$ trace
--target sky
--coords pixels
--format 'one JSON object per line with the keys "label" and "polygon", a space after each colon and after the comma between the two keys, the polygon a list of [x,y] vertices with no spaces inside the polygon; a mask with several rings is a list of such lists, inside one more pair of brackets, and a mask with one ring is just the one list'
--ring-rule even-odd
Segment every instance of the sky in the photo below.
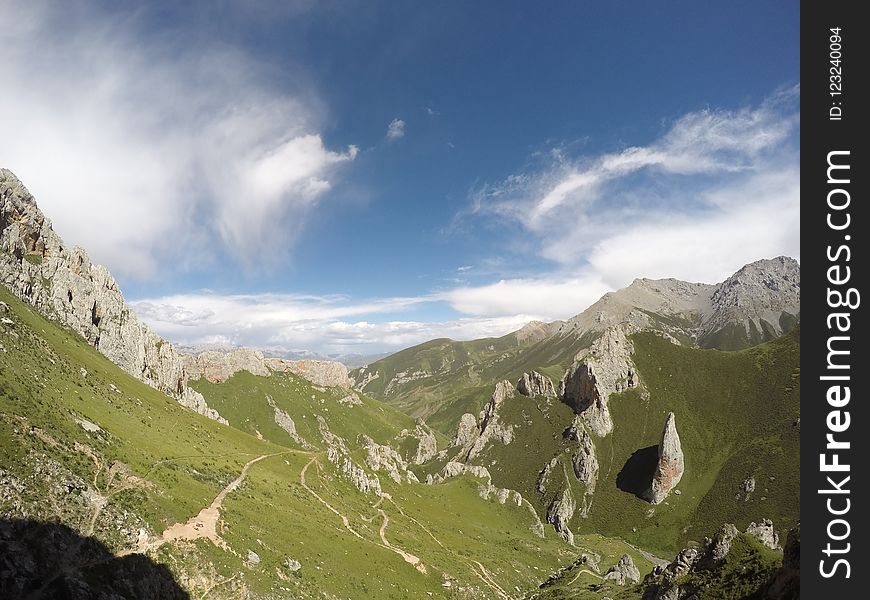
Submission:
{"label": "sky", "polygon": [[52,2],[8,0],[1,3],[0,44],[3,84],[0,88],[0,163],[23,180],[66,243],[84,246],[95,261],[109,267],[140,318],[162,335],[184,345],[242,345],[279,352],[304,349],[326,354],[369,354],[395,350],[438,337],[465,339],[504,335],[531,320],[565,319],[638,277],[719,282],[748,262],[785,254],[799,259],[799,2],[550,2],[503,2],[243,1],[117,3],[106,1]]}

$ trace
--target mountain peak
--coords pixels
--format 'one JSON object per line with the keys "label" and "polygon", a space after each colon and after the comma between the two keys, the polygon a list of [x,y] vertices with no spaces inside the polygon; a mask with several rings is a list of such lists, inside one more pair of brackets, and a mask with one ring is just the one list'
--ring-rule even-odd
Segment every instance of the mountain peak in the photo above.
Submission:
{"label": "mountain peak", "polygon": [[800,266],[797,260],[783,255],[770,259],[762,259],[746,265],[715,288],[710,300],[712,309],[704,321],[701,338],[708,338],[736,324],[742,325],[745,334],[751,338],[755,337],[764,338],[777,336],[787,329],[800,313]]}

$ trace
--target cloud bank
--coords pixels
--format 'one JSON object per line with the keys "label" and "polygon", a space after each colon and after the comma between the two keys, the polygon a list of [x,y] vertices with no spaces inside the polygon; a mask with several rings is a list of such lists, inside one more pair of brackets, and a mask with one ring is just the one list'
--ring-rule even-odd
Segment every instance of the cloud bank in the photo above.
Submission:
{"label": "cloud bank", "polygon": [[192,36],[142,30],[142,12],[95,11],[80,3],[12,2],[0,5],[0,22],[16,24],[0,30],[0,61],[4,66],[4,82],[0,97],[0,127],[4,132],[0,161],[25,181],[66,241],[85,245],[97,261],[109,264],[119,276],[149,279],[161,269],[202,261],[218,247],[233,260],[250,264],[288,251],[314,205],[330,190],[342,164],[355,159],[357,148],[329,149],[318,130],[324,110],[309,90],[291,85],[286,74],[275,72],[238,49]]}

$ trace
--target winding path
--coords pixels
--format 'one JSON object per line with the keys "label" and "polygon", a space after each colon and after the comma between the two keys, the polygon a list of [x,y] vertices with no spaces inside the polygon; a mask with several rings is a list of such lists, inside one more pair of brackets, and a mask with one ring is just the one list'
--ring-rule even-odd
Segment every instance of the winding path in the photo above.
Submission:
{"label": "winding path", "polygon": [[335,514],[340,517],[345,528],[358,538],[360,539],[391,551],[397,554],[423,574],[427,573],[426,567],[419,558],[397,547],[390,544],[385,535],[385,530],[389,523],[389,518],[382,509],[378,509],[378,513],[383,517],[383,522],[379,531],[379,535],[382,543],[374,542],[365,538],[350,526],[349,519],[333,507],[311,488],[307,485],[305,476],[308,468],[313,464],[319,464],[314,457],[305,466],[300,473],[300,482],[302,486],[328,509]]}
{"label": "winding path", "polygon": [[197,539],[206,538],[222,549],[229,550],[228,546],[220,536],[217,530],[222,504],[227,495],[238,488],[244,480],[250,468],[256,463],[264,459],[288,453],[280,452],[259,456],[246,463],[238,477],[225,487],[214,499],[210,505],[204,508],[196,515],[185,523],[176,523],[167,528],[161,536],[143,542],[136,551],[141,552],[158,548],[164,544],[177,540],[184,540],[193,541]]}

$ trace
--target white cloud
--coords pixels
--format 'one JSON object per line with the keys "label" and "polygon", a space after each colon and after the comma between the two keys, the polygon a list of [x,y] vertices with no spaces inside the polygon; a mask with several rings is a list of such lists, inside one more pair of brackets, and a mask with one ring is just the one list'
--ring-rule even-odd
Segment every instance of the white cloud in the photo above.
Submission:
{"label": "white cloud", "polygon": [[442,302],[438,295],[404,298],[387,298],[355,303],[342,296],[310,296],[287,294],[225,295],[200,293],[139,300],[131,303],[138,315],[158,333],[176,342],[187,345],[235,345],[286,350],[303,348],[326,353],[361,352],[365,353],[396,349],[439,337],[470,339],[502,335],[519,328],[528,321],[543,316],[536,314],[420,321],[412,320],[383,320],[384,315],[396,315],[424,304]]}
{"label": "white cloud", "polygon": [[[686,180],[677,176],[704,175],[721,178],[747,171],[756,171],[780,150],[798,125],[798,114],[793,104],[798,95],[798,87],[775,93],[757,107],[732,111],[708,109],[688,114],[678,119],[659,139],[645,147],[629,147],[621,151],[569,162],[561,151],[549,153],[552,164],[539,172],[512,175],[499,184],[483,186],[472,195],[472,214],[495,215],[518,222],[525,228],[536,233],[552,231],[554,224],[577,224],[578,218],[594,213],[606,214],[620,206],[620,196],[630,196],[649,183],[671,186],[676,193]],[[642,211],[650,211],[651,206],[640,206]]]}
{"label": "white cloud", "polygon": [[190,38],[142,35],[136,13],[108,16],[74,3],[10,2],[0,7],[0,22],[17,24],[0,30],[0,61],[4,66],[4,83],[0,98],[0,127],[4,132],[0,164],[13,170],[28,186],[67,242],[85,245],[95,258],[123,276],[144,277],[185,261],[201,260],[210,244],[219,239],[232,257],[248,261],[289,251],[294,235],[314,205],[330,188],[340,164],[354,159],[357,149],[329,150],[316,130],[324,112],[308,89],[279,87],[280,74],[234,48]]}
{"label": "white cloud", "polygon": [[387,130],[386,137],[388,141],[394,141],[404,137],[405,133],[406,124],[404,120],[395,117],[388,125]]}
{"label": "white cloud", "polygon": [[[774,93],[757,107],[731,111],[706,109],[680,117],[652,144],[569,161],[561,151],[542,154],[549,162],[541,170],[514,174],[495,185],[483,186],[472,194],[470,208],[459,216],[462,222],[470,217],[507,222],[523,231],[523,237],[536,243],[540,257],[549,261],[535,281],[515,280],[509,297],[516,297],[517,311],[529,308],[524,298],[542,288],[542,282],[597,281],[617,289],[637,277],[674,277],[697,281],[719,282],[747,262],[782,254],[799,257],[799,155],[791,140],[799,126],[798,87]],[[478,292],[494,291],[493,286],[483,286]]]}
{"label": "white cloud", "polygon": [[489,285],[462,287],[443,293],[439,296],[449,302],[454,309],[465,314],[490,317],[523,314],[538,314],[542,320],[551,320],[569,317],[580,312],[609,290],[599,279],[589,278],[560,279],[556,274],[535,279],[506,279]]}

